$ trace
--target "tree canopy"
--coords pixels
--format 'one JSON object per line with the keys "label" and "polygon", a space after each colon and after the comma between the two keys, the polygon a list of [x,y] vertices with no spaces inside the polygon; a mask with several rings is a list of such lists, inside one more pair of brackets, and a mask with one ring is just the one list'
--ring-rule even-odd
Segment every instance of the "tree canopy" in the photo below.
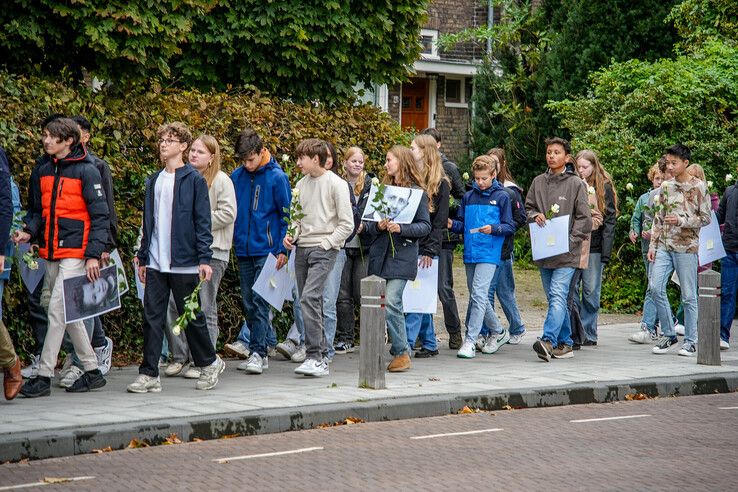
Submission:
{"label": "tree canopy", "polygon": [[169,85],[204,89],[246,86],[298,101],[313,100],[332,102],[353,96],[356,83],[391,83],[406,77],[407,69],[420,53],[419,31],[426,14],[427,0],[353,0],[344,2],[307,0],[162,0],[154,2],[147,0],[81,0],[71,3],[65,0],[11,0],[0,12],[0,57],[10,72],[27,73],[35,67],[37,73],[46,74],[66,70],[77,76],[88,74],[119,83],[159,78]]}

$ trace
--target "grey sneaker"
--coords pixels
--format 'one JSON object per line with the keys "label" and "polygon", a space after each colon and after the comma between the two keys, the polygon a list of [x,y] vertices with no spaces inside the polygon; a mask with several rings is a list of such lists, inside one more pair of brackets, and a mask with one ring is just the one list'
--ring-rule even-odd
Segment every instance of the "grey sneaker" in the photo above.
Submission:
{"label": "grey sneaker", "polygon": [[241,340],[237,340],[232,343],[227,343],[224,345],[224,349],[227,354],[243,359],[247,359],[249,357],[250,353],[249,347]]}
{"label": "grey sneaker", "polygon": [[196,384],[196,389],[201,390],[208,390],[214,388],[218,382],[218,377],[225,369],[225,364],[220,357],[216,355],[216,361],[212,364],[206,367],[201,368],[201,374],[199,379]]}
{"label": "grey sneaker", "polygon": [[292,355],[297,351],[298,347],[294,341],[290,339],[286,339],[285,341],[277,344],[275,348],[277,352],[283,356],[288,360],[291,360]]}
{"label": "grey sneaker", "polygon": [[267,357],[271,357],[273,358],[280,354],[279,353],[275,346],[271,346],[267,347]]}
{"label": "grey sneaker", "polygon": [[305,361],[306,357],[306,349],[305,345],[300,345],[290,359],[293,362],[297,363],[301,363]]}
{"label": "grey sneaker", "polygon": [[522,340],[526,333],[525,329],[524,331],[519,334],[514,335],[510,335],[509,339],[508,344],[512,345],[516,345],[521,343]]}
{"label": "grey sneaker", "polygon": [[201,368],[195,367],[197,366],[190,365],[187,369],[182,375],[184,378],[189,379],[199,379],[201,375]]}
{"label": "grey sneaker", "polygon": [[487,342],[488,337],[484,337],[484,336],[480,334],[477,338],[475,344],[475,349],[478,351],[482,351],[482,349],[485,345]]}
{"label": "grey sneaker", "polygon": [[645,324],[641,324],[641,329],[637,332],[632,334],[628,337],[629,341],[641,344],[647,344],[654,343],[658,341],[658,336],[656,332],[649,330]]}
{"label": "grey sneaker", "polygon": [[113,341],[109,337],[105,337],[106,344],[102,347],[94,348],[94,350],[98,363],[98,368],[102,374],[102,375],[106,375],[109,371],[111,367],[112,363],[113,345]]}
{"label": "grey sneaker", "polygon": [[167,365],[164,371],[165,375],[171,377],[178,376],[188,369],[188,364],[174,361]]}
{"label": "grey sneaker", "polygon": [[501,346],[505,344],[509,341],[510,337],[508,330],[504,329],[502,333],[495,335],[490,335],[483,346],[481,352],[485,354],[493,354],[497,352]]}
{"label": "grey sneaker", "polygon": [[28,379],[32,378],[36,378],[38,375],[40,357],[35,355],[31,357],[29,365],[21,370],[22,377]]}
{"label": "grey sneaker", "polygon": [[64,388],[70,388],[84,373],[84,371],[76,366],[72,365],[66,372],[62,378],[61,376],[58,382],[58,386]]}
{"label": "grey sneaker", "polygon": [[72,356],[68,354],[65,358],[61,369],[59,373],[59,377],[60,379],[64,378],[71,369],[73,366],[72,361],[73,363],[73,358]]}
{"label": "grey sneaker", "polygon": [[161,392],[160,377],[153,377],[143,374],[139,374],[134,382],[127,386],[127,391],[133,393],[145,393],[149,392],[156,393]]}
{"label": "grey sneaker", "polygon": [[264,369],[268,368],[268,356],[263,358],[256,352],[252,353],[247,362],[241,364],[244,365],[243,370],[250,374],[262,374],[263,370]]}

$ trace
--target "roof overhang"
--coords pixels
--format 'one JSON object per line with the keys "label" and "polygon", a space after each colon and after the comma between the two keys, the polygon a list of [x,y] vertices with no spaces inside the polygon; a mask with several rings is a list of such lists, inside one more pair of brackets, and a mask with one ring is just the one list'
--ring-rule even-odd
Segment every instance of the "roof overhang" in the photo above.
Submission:
{"label": "roof overhang", "polygon": [[478,69],[478,65],[470,62],[455,62],[449,61],[420,59],[414,62],[413,67],[413,71],[418,74],[423,73],[430,73],[454,75],[467,76],[471,76],[476,75]]}

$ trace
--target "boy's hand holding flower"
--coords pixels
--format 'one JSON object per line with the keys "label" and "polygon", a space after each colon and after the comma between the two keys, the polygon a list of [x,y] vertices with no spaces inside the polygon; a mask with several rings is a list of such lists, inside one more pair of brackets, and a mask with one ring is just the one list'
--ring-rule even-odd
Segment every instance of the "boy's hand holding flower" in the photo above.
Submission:
{"label": "boy's hand holding flower", "polygon": [[200,266],[199,264],[199,277],[201,281],[210,281],[212,276],[212,269],[209,265],[205,264],[201,264]]}
{"label": "boy's hand holding flower", "polygon": [[286,249],[290,250],[294,249],[294,246],[292,242],[294,238],[290,235],[286,235],[283,241],[283,244]]}

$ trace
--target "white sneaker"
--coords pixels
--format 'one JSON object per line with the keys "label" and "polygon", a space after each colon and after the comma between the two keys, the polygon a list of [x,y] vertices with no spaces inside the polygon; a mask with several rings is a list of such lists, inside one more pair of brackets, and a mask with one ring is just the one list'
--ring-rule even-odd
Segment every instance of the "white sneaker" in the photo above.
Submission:
{"label": "white sneaker", "polygon": [[72,386],[76,380],[84,374],[84,371],[76,366],[71,366],[64,376],[60,378],[58,382],[58,386],[64,388],[68,388]]}
{"label": "white sneaker", "polygon": [[263,358],[259,354],[254,352],[250,356],[246,362],[239,365],[239,370],[241,365],[245,366],[242,370],[250,374],[262,374],[263,370],[264,369],[268,368],[268,356]]}
{"label": "white sneaker", "polygon": [[201,373],[200,377],[196,383],[196,389],[201,390],[209,390],[215,387],[219,381],[218,377],[225,369],[225,364],[221,358],[216,355],[216,359],[214,363],[208,366],[200,368]]}
{"label": "white sneaker", "polygon": [[283,356],[287,360],[291,360],[292,355],[297,351],[298,347],[294,341],[290,339],[286,339],[284,342],[278,343],[275,348],[277,352]]}
{"label": "white sneaker", "polygon": [[684,336],[685,334],[685,328],[683,324],[676,323],[674,327],[676,334],[680,336]]}
{"label": "white sneaker", "polygon": [[497,352],[501,346],[505,344],[509,341],[510,337],[508,330],[504,329],[503,332],[497,335],[490,335],[487,340],[481,351],[485,354],[493,354]]}
{"label": "white sneaker", "polygon": [[127,386],[127,391],[133,393],[142,393],[151,392],[156,393],[161,392],[160,377],[153,377],[143,374],[139,374],[134,382]]}
{"label": "white sneaker", "polygon": [[64,360],[62,367],[59,373],[59,377],[60,379],[64,378],[71,369],[72,366],[73,368],[72,361],[73,357],[71,355],[67,355]]}
{"label": "white sneaker", "polygon": [[691,357],[696,355],[696,348],[694,344],[686,343],[682,345],[682,347],[678,352],[677,351],[678,355],[683,356]]}
{"label": "white sneaker", "polygon": [[232,343],[225,343],[224,348],[225,352],[231,355],[239,358],[246,359],[249,357],[250,353],[249,347],[241,340],[237,340]]}
{"label": "white sneaker", "polygon": [[167,365],[164,371],[165,375],[171,377],[178,376],[188,369],[188,364],[184,363],[178,362],[173,361]]}
{"label": "white sneaker", "polygon": [[457,353],[457,358],[464,358],[469,359],[475,357],[475,345],[472,341],[465,340]]}
{"label": "white sneaker", "polygon": [[720,350],[729,350],[730,348],[730,347],[729,343],[723,340],[721,340],[720,343]]}
{"label": "white sneaker", "polygon": [[201,375],[201,368],[197,367],[193,365],[189,365],[189,367],[182,374],[183,377],[187,379],[199,379]]}
{"label": "white sneaker", "polygon": [[329,368],[327,363],[323,360],[306,359],[301,365],[294,370],[295,374],[300,374],[308,376],[319,377],[325,376],[329,375]]}
{"label": "white sneaker", "polygon": [[643,324],[639,331],[632,334],[628,337],[628,340],[636,343],[643,344],[651,344],[657,342],[659,339],[657,334],[655,331],[651,331]]}
{"label": "white sneaker", "polygon": [[300,345],[290,359],[293,362],[297,363],[301,363],[305,361],[306,359],[306,349],[305,345]]}
{"label": "white sneaker", "polygon": [[98,363],[98,368],[102,374],[102,375],[106,375],[109,371],[111,367],[112,363],[113,345],[113,341],[109,337],[105,337],[106,344],[102,347],[94,348],[94,350]]}
{"label": "white sneaker", "polygon": [[508,344],[512,345],[516,345],[521,343],[522,340],[526,333],[526,331],[523,331],[522,333],[514,335],[510,335],[509,339]]}
{"label": "white sneaker", "polygon": [[475,349],[481,351],[485,344],[486,344],[488,337],[484,337],[484,336],[480,334],[477,338],[475,344]]}
{"label": "white sneaker", "polygon": [[279,352],[277,351],[275,346],[270,346],[268,347],[267,348],[267,357],[273,357],[271,358],[277,357],[278,354],[279,356]]}
{"label": "white sneaker", "polygon": [[35,356],[31,356],[30,364],[26,368],[21,369],[21,373],[22,377],[27,379],[36,378],[38,374],[40,358],[41,357],[33,355]]}

